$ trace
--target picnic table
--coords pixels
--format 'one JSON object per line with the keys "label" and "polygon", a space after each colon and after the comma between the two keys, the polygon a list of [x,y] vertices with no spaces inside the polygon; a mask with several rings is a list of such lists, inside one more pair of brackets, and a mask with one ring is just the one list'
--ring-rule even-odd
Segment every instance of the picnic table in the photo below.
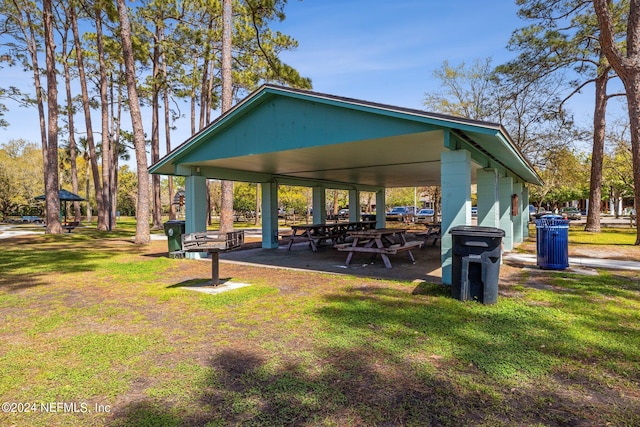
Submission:
{"label": "picnic table", "polygon": [[424,223],[427,229],[426,231],[422,232],[414,233],[415,236],[423,237],[426,243],[429,238],[433,237],[432,245],[436,245],[437,241],[441,239],[441,222],[435,222],[433,223]]}
{"label": "picnic table", "polygon": [[341,222],[331,223],[309,224],[300,224],[291,226],[292,230],[288,247],[289,251],[295,242],[309,242],[312,251],[316,252],[318,246],[327,241],[332,241],[334,244],[344,242],[348,232],[375,228],[375,221],[358,221],[356,222]]}
{"label": "picnic table", "polygon": [[[352,243],[344,243],[333,245],[340,251],[344,251],[348,253],[345,265],[349,265],[355,252],[364,253],[369,253],[375,256],[380,255],[386,268],[393,268],[388,255],[392,255],[405,251],[407,252],[411,261],[416,262],[411,249],[422,247],[423,241],[406,241],[406,229],[387,228],[381,229],[372,229],[347,232],[347,235],[353,238]],[[400,242],[395,242],[397,238]]]}

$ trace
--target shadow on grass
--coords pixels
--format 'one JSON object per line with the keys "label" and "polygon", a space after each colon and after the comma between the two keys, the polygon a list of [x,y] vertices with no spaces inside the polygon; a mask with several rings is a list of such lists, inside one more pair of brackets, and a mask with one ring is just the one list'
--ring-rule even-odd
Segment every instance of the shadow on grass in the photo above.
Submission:
{"label": "shadow on grass", "polygon": [[94,271],[101,261],[121,252],[116,249],[105,248],[104,243],[86,236],[71,236],[67,235],[58,235],[31,236],[27,238],[17,238],[3,240],[4,249],[0,253],[0,265],[2,265],[2,274],[0,278],[0,289],[12,291],[48,284],[52,274],[68,274]]}
{"label": "shadow on grass", "polygon": [[[421,284],[411,293],[392,288],[356,286],[339,290],[329,295],[308,314],[320,328],[308,331],[314,345],[285,351],[239,342],[231,348],[212,349],[207,375],[195,389],[196,409],[159,401],[136,403],[124,408],[113,421],[113,425],[190,425],[294,426],[299,425],[400,426],[535,425],[631,425],[640,422],[640,405],[633,394],[626,395],[611,387],[613,383],[640,380],[637,372],[618,373],[614,367],[622,357],[622,365],[638,366],[640,360],[630,336],[624,344],[624,332],[613,330],[616,319],[603,318],[601,322],[591,322],[588,312],[578,308],[561,310],[506,299],[493,306],[459,302],[448,297],[449,289],[443,285]],[[296,345],[296,338],[287,339],[280,346]],[[594,311],[600,304],[587,301]]]}
{"label": "shadow on grass", "polygon": [[[211,287],[211,277],[207,278],[203,278],[191,279],[171,285],[167,286],[166,289],[177,288],[190,288],[207,287]],[[232,280],[232,278],[219,278],[219,282],[218,286],[221,286],[228,282]]]}

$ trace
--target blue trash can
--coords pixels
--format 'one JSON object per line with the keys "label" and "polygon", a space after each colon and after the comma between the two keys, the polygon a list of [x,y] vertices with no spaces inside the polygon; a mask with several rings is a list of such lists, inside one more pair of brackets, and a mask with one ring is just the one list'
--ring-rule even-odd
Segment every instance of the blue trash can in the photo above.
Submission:
{"label": "blue trash can", "polygon": [[558,270],[562,270],[569,267],[568,254],[568,238],[569,220],[564,219],[558,215],[545,215],[536,221],[537,264],[541,269]]}

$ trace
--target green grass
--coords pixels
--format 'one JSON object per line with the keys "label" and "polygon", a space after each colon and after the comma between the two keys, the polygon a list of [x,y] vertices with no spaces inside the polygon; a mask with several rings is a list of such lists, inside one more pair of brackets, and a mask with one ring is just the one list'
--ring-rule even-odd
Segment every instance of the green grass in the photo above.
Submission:
{"label": "green grass", "polygon": [[[596,425],[629,426],[640,424],[640,276],[633,273],[600,271],[598,276],[583,276],[565,272],[541,271],[534,276],[548,286],[530,287],[531,275],[524,272],[501,293],[498,304],[489,306],[452,300],[446,286],[392,281],[221,265],[221,274],[252,285],[217,295],[202,294],[180,288],[206,279],[210,273],[207,263],[156,256],[165,246],[136,247],[123,238],[131,229],[114,234],[83,230],[62,236],[38,236],[28,241],[3,241],[0,283],[0,402],[78,402],[109,407],[110,412],[64,413],[0,413],[0,425],[61,426],[107,425],[116,426],[244,425],[250,426],[313,425],[330,426],[413,425],[472,426],[549,425]],[[625,246],[634,233],[607,229],[600,244],[606,252],[605,240]],[[593,244],[593,235],[571,230],[570,245]]]}
{"label": "green grass", "polygon": [[[635,229],[632,230],[624,228],[603,228],[600,233],[596,233],[586,232],[581,229],[574,228],[570,228],[568,236],[569,236],[569,242],[573,244],[611,245],[634,245],[636,238]],[[535,235],[535,229],[533,235]]]}

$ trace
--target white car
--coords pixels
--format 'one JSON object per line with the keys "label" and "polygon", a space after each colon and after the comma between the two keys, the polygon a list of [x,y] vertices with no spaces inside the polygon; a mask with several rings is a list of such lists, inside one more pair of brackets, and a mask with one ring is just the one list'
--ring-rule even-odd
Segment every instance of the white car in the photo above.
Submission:
{"label": "white car", "polygon": [[424,208],[419,211],[418,212],[415,217],[415,222],[418,223],[428,223],[435,222],[435,213],[434,209],[426,208]]}

